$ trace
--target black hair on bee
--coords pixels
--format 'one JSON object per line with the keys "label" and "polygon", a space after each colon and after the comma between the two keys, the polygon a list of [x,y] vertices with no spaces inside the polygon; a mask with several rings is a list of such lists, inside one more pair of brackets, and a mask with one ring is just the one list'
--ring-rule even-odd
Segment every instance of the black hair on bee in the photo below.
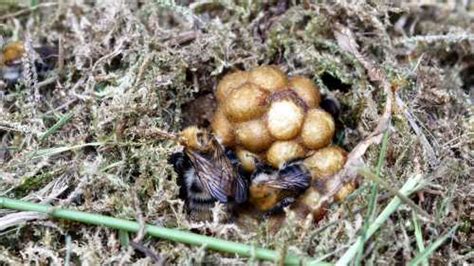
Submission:
{"label": "black hair on bee", "polygon": [[283,186],[289,188],[294,191],[298,194],[302,193],[309,187],[311,179],[311,175],[308,169],[303,165],[301,160],[297,160],[299,161],[294,161],[287,164],[282,167],[278,172],[281,179],[284,184]]}
{"label": "black hair on bee", "polygon": [[335,97],[328,95],[323,95],[322,100],[320,104],[320,107],[327,112],[334,118],[335,124],[335,131],[336,131],[333,137],[333,141],[337,144],[342,144],[341,139],[341,133],[343,134],[345,126],[342,120],[342,108],[340,103]]}
{"label": "black hair on bee", "polygon": [[223,147],[216,141],[213,145],[209,152],[199,152],[186,148],[181,152],[174,153],[170,156],[168,161],[173,165],[174,169],[178,176],[178,184],[180,187],[180,196],[185,202],[190,213],[196,213],[209,211],[217,201],[225,204],[231,209],[236,205],[245,202],[248,196],[248,182],[241,173],[240,164],[235,154],[230,150],[224,151]]}
{"label": "black hair on bee", "polygon": [[341,106],[338,100],[333,97],[327,95],[323,95],[322,98],[322,102],[321,100],[320,106],[323,110],[327,112],[337,121],[339,118],[341,110]]}
{"label": "black hair on bee", "polygon": [[173,153],[168,157],[168,163],[172,165],[174,170],[176,173],[178,178],[177,179],[177,184],[179,187],[179,198],[186,200],[187,198],[187,190],[185,186],[185,180],[184,175],[185,177],[186,172],[190,171],[192,167],[191,163],[189,159],[185,153],[181,151]]}
{"label": "black hair on bee", "polygon": [[[54,46],[43,45],[41,46],[32,48],[37,55],[34,59],[34,67],[37,74],[39,78],[45,78],[48,74],[48,73],[54,69],[57,63],[58,57],[58,48]],[[7,58],[10,60],[7,62],[2,62],[0,65],[0,78],[6,82],[8,86],[14,86],[22,76],[23,67],[22,60],[23,53],[18,53],[18,57],[12,58]],[[15,44],[8,46],[4,49],[3,53],[6,53],[5,49],[19,49],[23,50],[23,44]]]}
{"label": "black hair on bee", "polygon": [[284,208],[288,206],[295,201],[296,198],[305,192],[310,185],[311,179],[311,175],[307,168],[302,164],[302,160],[296,160],[286,163],[281,169],[276,169],[264,164],[259,164],[256,170],[251,177],[251,182],[250,189],[251,197],[255,196],[254,204],[261,205],[256,207],[262,210],[265,210],[266,214],[272,214],[282,212]]}

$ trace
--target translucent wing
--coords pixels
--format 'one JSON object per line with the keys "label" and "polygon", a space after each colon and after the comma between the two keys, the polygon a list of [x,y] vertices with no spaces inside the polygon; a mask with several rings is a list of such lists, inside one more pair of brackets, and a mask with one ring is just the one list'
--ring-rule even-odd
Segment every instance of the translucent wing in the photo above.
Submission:
{"label": "translucent wing", "polygon": [[208,192],[212,196],[219,201],[225,203],[234,200],[239,203],[246,201],[247,197],[247,192],[248,186],[244,179],[240,176],[230,160],[226,155],[223,147],[216,139],[212,137],[209,142],[211,154],[207,154],[196,152],[190,149],[184,149],[190,159],[198,177],[203,186]]}
{"label": "translucent wing", "polygon": [[285,167],[279,170],[276,178],[267,180],[265,184],[271,187],[297,192],[305,191],[310,185],[311,177],[308,171],[304,169],[299,165],[292,164]]}
{"label": "translucent wing", "polygon": [[235,153],[232,150],[228,149],[229,150],[224,150],[225,156],[227,157],[231,164],[234,172],[235,177],[234,184],[232,187],[234,190],[233,194],[234,196],[234,200],[238,203],[242,203],[246,201],[248,197],[248,182],[246,181],[246,177],[248,174],[241,168],[241,164]]}
{"label": "translucent wing", "polygon": [[210,144],[212,145],[213,155],[213,160],[217,168],[222,170],[222,180],[221,184],[224,188],[227,193],[227,196],[232,197],[237,203],[241,203],[247,200],[248,188],[248,184],[238,172],[235,166],[226,154],[224,149],[220,143],[218,142],[216,138],[212,138]]}
{"label": "translucent wing", "polygon": [[228,202],[228,196],[230,196],[225,185],[225,178],[223,178],[223,171],[217,168],[212,159],[207,158],[203,155],[189,149],[186,149],[186,153],[189,157],[192,163],[198,177],[203,186],[208,192],[210,194],[219,201],[224,203]]}
{"label": "translucent wing", "polygon": [[230,181],[234,178],[236,174],[233,167],[232,163],[228,157],[227,157],[223,148],[219,142],[214,138],[212,138],[210,142],[211,148],[213,152],[212,157],[212,159],[215,165],[215,167],[221,170],[223,175],[223,178],[228,180]]}
{"label": "translucent wing", "polygon": [[246,181],[239,175],[237,175],[235,180],[234,191],[234,197],[236,202],[238,203],[242,203],[246,201],[248,197],[248,185]]}

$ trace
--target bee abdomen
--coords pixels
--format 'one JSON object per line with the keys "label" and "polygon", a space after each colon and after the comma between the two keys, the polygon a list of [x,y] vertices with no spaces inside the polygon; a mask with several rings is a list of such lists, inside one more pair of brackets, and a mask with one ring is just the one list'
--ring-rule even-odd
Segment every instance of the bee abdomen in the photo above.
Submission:
{"label": "bee abdomen", "polygon": [[192,211],[206,211],[211,209],[214,205],[217,200],[210,195],[210,194],[205,191],[194,172],[190,171],[186,177],[187,197],[187,202],[188,208]]}
{"label": "bee abdomen", "polygon": [[206,197],[208,198],[190,196],[188,200],[188,207],[192,210],[200,211],[204,211],[208,210],[212,208],[216,202],[216,199],[215,199],[211,197]]}
{"label": "bee abdomen", "polygon": [[189,191],[192,193],[202,193],[203,191],[202,187],[196,183],[196,181],[192,182],[189,188]]}

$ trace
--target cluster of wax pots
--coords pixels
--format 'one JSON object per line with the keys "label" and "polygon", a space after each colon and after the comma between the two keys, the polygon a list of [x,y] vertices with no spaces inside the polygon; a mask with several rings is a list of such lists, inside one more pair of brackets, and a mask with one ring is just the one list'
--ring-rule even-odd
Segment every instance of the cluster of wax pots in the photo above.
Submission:
{"label": "cluster of wax pots", "polygon": [[[278,169],[288,162],[298,158],[305,158],[303,163],[311,174],[313,184],[298,200],[311,207],[320,197],[322,192],[315,187],[317,182],[321,186],[322,181],[330,182],[330,178],[342,168],[346,160],[346,152],[341,148],[331,144],[335,131],[334,117],[320,108],[321,96],[318,87],[308,78],[301,76],[289,77],[277,67],[268,65],[258,67],[249,71],[239,71],[228,74],[219,82],[215,93],[218,105],[212,123],[212,129],[214,134],[224,146],[234,150],[244,169],[250,173],[255,171],[257,161],[262,161]],[[336,194],[336,200],[341,200],[355,189],[353,184],[348,184]],[[252,183],[250,189],[250,202],[259,200],[252,195]]]}

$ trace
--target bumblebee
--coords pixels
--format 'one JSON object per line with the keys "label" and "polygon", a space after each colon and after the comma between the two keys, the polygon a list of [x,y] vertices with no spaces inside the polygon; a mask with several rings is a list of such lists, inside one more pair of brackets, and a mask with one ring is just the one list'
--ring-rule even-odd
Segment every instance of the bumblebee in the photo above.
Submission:
{"label": "bumblebee", "polygon": [[307,168],[303,165],[301,160],[295,160],[284,165],[278,170],[267,165],[259,164],[255,172],[251,177],[251,183],[249,189],[249,201],[259,210],[268,214],[273,214],[281,212],[286,207],[295,202],[296,198],[305,192],[310,185],[311,181],[311,175]]}
{"label": "bumblebee", "polygon": [[[224,148],[213,135],[206,134],[199,130],[193,129],[184,132],[185,140],[180,142],[184,144],[184,150],[171,155],[168,162],[173,165],[175,171],[178,175],[178,184],[180,187],[180,197],[184,199],[188,210],[191,216],[198,219],[205,219],[209,217],[210,209],[218,202],[225,204],[229,211],[233,211],[235,206],[248,200],[248,183],[245,179],[240,168],[238,160],[234,153],[230,150],[225,151]],[[189,131],[193,131],[197,134],[189,134]]]}
{"label": "bumblebee", "polygon": [[[8,84],[15,84],[20,78],[22,74],[22,64],[21,60],[26,51],[23,43],[19,41],[14,42],[10,42],[3,47],[0,57],[0,78],[4,80]],[[37,73],[40,77],[43,77],[54,68],[57,62],[58,55],[58,51],[57,47],[43,45],[33,49],[37,55],[34,61],[34,66]]]}

